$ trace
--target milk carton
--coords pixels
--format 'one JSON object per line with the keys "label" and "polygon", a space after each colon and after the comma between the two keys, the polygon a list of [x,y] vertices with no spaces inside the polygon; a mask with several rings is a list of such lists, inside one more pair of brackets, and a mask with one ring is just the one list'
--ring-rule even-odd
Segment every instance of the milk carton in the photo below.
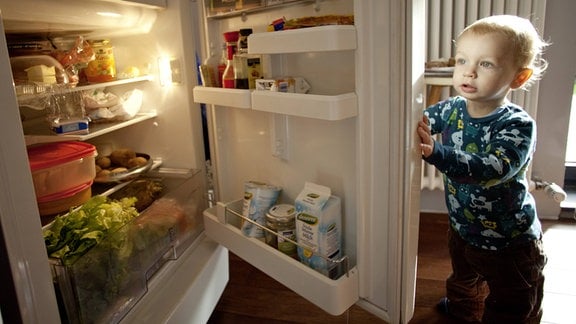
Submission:
{"label": "milk carton", "polygon": [[325,260],[321,256],[336,260],[341,257],[342,243],[342,228],[341,203],[340,198],[331,195],[331,189],[327,187],[307,182],[305,187],[296,199],[295,203],[296,213],[296,226],[297,242],[307,248],[298,247],[298,256],[301,262],[329,277],[334,279],[338,277],[339,271],[337,264]]}

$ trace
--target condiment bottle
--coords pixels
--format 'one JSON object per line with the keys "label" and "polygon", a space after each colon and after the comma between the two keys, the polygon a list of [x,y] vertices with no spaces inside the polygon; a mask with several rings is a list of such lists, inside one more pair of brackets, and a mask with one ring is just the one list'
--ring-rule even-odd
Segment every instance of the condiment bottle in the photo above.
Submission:
{"label": "condiment bottle", "polygon": [[244,56],[242,64],[246,67],[246,73],[248,80],[248,89],[255,89],[255,84],[256,79],[262,78],[263,73],[261,63],[261,56],[253,54],[248,54],[248,36],[252,33],[252,29],[247,28],[239,30],[240,36],[238,42],[238,54]]}
{"label": "condiment bottle", "polygon": [[234,56],[235,87],[239,89],[249,89],[248,72],[248,35],[252,34],[252,28],[243,28],[245,29],[240,29],[237,47],[237,52]]}
{"label": "condiment bottle", "polygon": [[233,31],[224,33],[224,37],[226,41],[227,53],[227,62],[226,67],[223,74],[222,81],[222,88],[235,88],[234,69],[233,63],[233,59],[236,49],[239,33],[238,31]]}
{"label": "condiment bottle", "polygon": [[218,80],[218,87],[223,87],[222,83],[224,72],[226,68],[227,64],[227,48],[226,43],[222,43],[222,50],[220,60],[217,66]]}

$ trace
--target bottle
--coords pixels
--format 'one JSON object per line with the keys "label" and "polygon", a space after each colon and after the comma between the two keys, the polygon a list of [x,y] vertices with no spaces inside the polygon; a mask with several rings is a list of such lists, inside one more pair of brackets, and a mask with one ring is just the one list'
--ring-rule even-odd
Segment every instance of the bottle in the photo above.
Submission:
{"label": "bottle", "polygon": [[243,75],[246,75],[248,79],[248,89],[255,89],[255,80],[262,78],[263,72],[262,74],[261,59],[260,55],[248,54],[248,36],[252,33],[252,29],[246,28],[239,31],[240,34],[238,42],[238,55],[243,55],[242,63],[246,69],[246,73]]}
{"label": "bottle", "polygon": [[249,85],[247,67],[247,57],[242,55],[234,55],[233,61],[234,69],[234,76],[235,88],[240,89],[249,89]]}
{"label": "bottle", "polygon": [[238,31],[228,32],[224,33],[224,37],[226,41],[227,53],[227,62],[226,67],[223,74],[222,81],[222,88],[235,88],[234,70],[233,59],[236,49],[239,33]]}
{"label": "bottle", "polygon": [[237,52],[240,54],[247,54],[248,52],[248,36],[254,31],[250,28],[244,28],[239,30],[239,35],[237,47]]}
{"label": "bottle", "polygon": [[226,43],[222,43],[222,50],[220,60],[217,67],[218,79],[218,87],[223,87],[222,81],[223,79],[223,75],[227,65],[227,48]]}
{"label": "bottle", "polygon": [[261,59],[259,55],[249,55],[247,61],[248,68],[247,70],[249,86],[249,89],[255,89],[256,79],[261,79],[263,76],[261,64]]}
{"label": "bottle", "polygon": [[239,30],[239,36],[237,46],[237,52],[234,56],[235,86],[236,88],[241,89],[249,89],[248,70],[248,37],[252,32],[252,28],[245,28]]}

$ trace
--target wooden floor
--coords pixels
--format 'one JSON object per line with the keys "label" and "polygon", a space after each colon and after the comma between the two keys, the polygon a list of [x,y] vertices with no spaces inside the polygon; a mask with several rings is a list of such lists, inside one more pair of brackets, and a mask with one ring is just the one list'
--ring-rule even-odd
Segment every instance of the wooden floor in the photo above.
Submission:
{"label": "wooden floor", "polygon": [[[230,280],[225,291],[208,323],[213,324],[229,324],[260,323],[273,324],[304,323],[308,324],[319,323],[346,323],[355,324],[372,323],[376,324],[385,322],[355,305],[341,316],[331,316],[231,253],[230,258]],[[572,279],[576,272],[576,259],[572,251],[576,244],[576,221],[570,220],[543,221],[545,231],[544,242],[549,261],[546,270],[546,281],[543,324],[576,324],[573,308],[576,303],[576,280]],[[458,324],[436,311],[435,305],[444,294],[444,280],[450,273],[450,263],[446,244],[447,216],[442,214],[422,214],[420,221],[418,268],[415,307],[415,313],[409,324]]]}

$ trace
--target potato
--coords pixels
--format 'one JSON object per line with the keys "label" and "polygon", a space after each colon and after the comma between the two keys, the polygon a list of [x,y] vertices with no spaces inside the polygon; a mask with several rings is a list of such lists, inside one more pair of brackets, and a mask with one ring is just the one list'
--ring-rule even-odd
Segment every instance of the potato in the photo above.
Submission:
{"label": "potato", "polygon": [[128,163],[127,167],[130,168],[140,167],[146,165],[148,161],[146,158],[139,156],[141,157],[136,157],[129,160]]}
{"label": "potato", "polygon": [[96,165],[103,169],[106,169],[110,167],[112,162],[110,158],[105,156],[101,156],[96,158],[95,163]]}
{"label": "potato", "polygon": [[111,163],[117,165],[117,166],[128,167],[128,161],[131,159],[136,157],[136,152],[130,149],[124,148],[122,149],[118,149],[111,152],[110,157]]}
{"label": "potato", "polygon": [[106,178],[110,176],[111,172],[110,170],[104,169],[102,170],[96,174],[96,177],[99,178]]}
{"label": "potato", "polygon": [[126,172],[128,169],[125,167],[118,167],[116,168],[115,168],[110,171],[111,175],[113,175],[119,173]]}
{"label": "potato", "polygon": [[95,173],[98,174],[101,170],[102,172],[102,168],[98,165],[96,165],[95,168]]}

